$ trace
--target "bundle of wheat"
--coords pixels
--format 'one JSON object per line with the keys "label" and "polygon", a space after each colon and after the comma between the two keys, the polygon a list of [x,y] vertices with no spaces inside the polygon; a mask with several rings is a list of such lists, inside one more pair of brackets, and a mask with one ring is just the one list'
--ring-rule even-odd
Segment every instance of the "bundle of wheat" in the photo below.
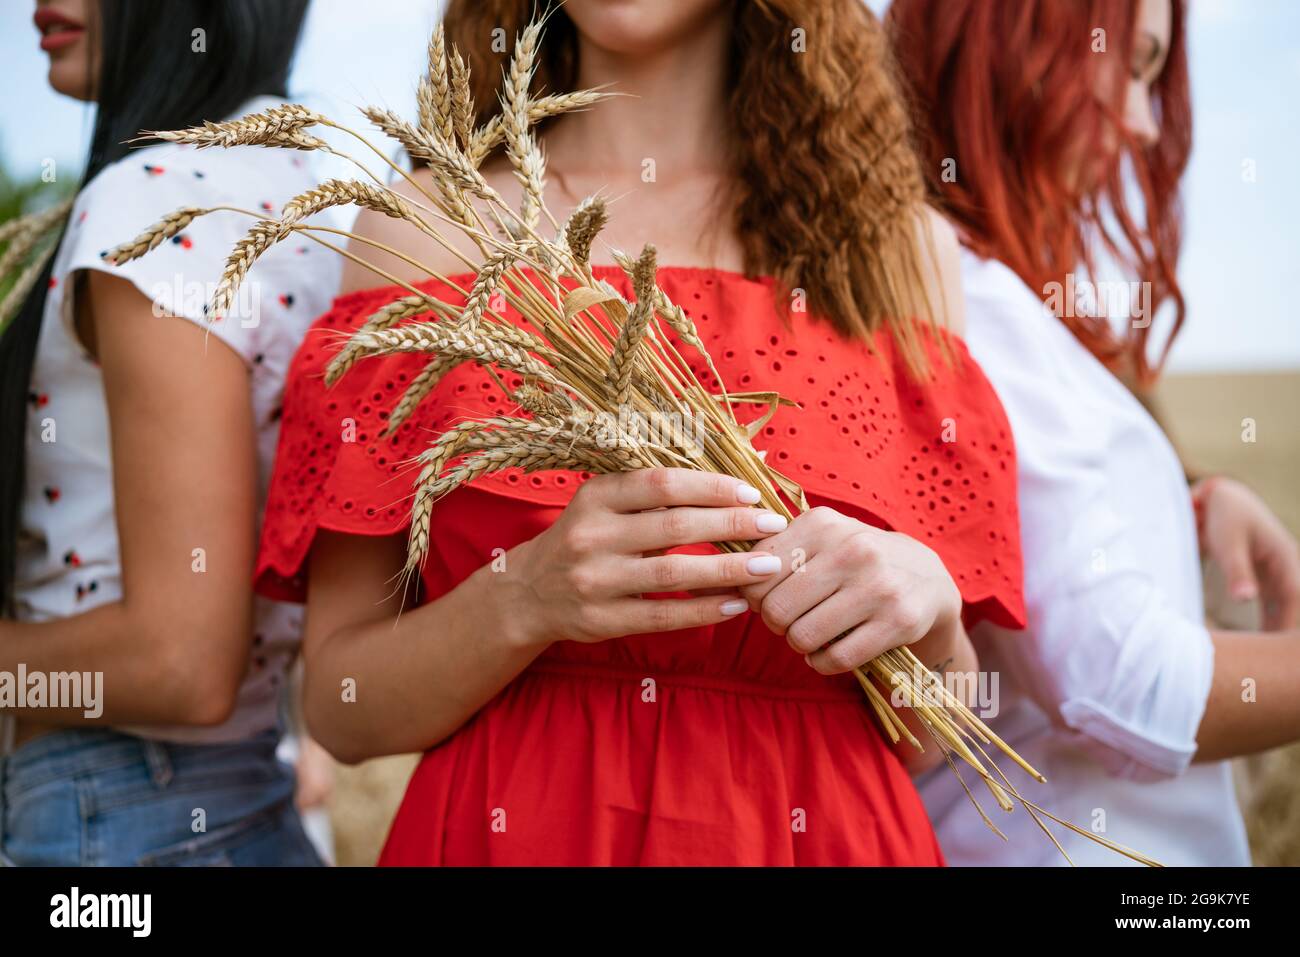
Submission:
{"label": "bundle of wheat", "polygon": [[[259,219],[230,256],[209,308],[209,319],[223,315],[256,258],[288,236],[305,234],[407,291],[374,313],[340,348],[326,371],[330,385],[363,358],[413,351],[431,357],[390,413],[389,432],[401,424],[449,370],[466,361],[484,365],[520,412],[462,423],[437,438],[418,458],[405,577],[417,574],[430,547],[432,505],[438,498],[482,475],[508,468],[612,472],[659,466],[677,466],[728,474],[762,490],[762,506],[789,517],[808,507],[800,486],[765,463],[750,441],[785,400],[773,393],[714,394],[705,388],[677,347],[693,349],[721,382],[690,317],[657,286],[655,249],[647,245],[635,259],[615,249],[613,255],[630,277],[636,298],[629,302],[611,284],[592,276],[591,248],[608,217],[601,197],[586,198],[561,225],[544,203],[545,162],[532,128],[541,119],[596,103],[608,95],[597,90],[535,98],[529,90],[542,24],[532,23],[521,33],[505,76],[499,117],[474,130],[464,63],[437,29],[429,46],[429,71],[418,86],[419,122],[411,124],[388,110],[366,108],[367,119],[432,171],[432,190],[421,185],[360,134],[301,107],[288,105],[230,122],[152,135],[200,147],[248,145],[329,151],[355,162],[370,181],[328,181],[286,203],[278,219]],[[888,693],[914,711],[959,777],[957,758],[977,773],[1004,811],[1021,804],[1051,838],[1039,814],[1144,863],[1153,862],[1044,811],[1021,796],[985,750],[998,749],[1037,781],[1044,779],[964,705],[904,646],[857,668],[856,677],[888,737],[923,748],[891,706]],[[474,277],[469,289],[386,245],[307,222],[316,212],[348,203],[405,221],[457,257]],[[316,125],[343,131],[363,143],[412,186],[419,199],[400,196],[358,161],[304,131]],[[457,292],[455,302],[439,299],[367,262],[357,250],[368,246],[380,248]],[[205,209],[184,209],[107,254],[116,263],[142,255]],[[481,162],[501,144],[523,193],[519,209],[508,204],[480,173]],[[757,421],[742,425],[734,411],[737,403],[763,403],[769,408]],[[467,255],[448,239],[451,230],[469,238],[475,254]],[[524,320],[513,322],[492,306],[501,296]],[[324,237],[331,233],[352,237],[353,248],[343,251]],[[522,376],[523,385],[511,391],[498,371]],[[720,542],[719,548],[743,551],[744,545]]]}

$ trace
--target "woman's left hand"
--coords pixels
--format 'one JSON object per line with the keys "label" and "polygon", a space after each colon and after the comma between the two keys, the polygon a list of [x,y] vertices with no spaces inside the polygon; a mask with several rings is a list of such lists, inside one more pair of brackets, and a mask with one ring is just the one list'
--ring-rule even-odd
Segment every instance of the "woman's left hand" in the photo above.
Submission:
{"label": "woman's left hand", "polygon": [[1229,593],[1237,601],[1260,600],[1263,613],[1263,628],[1268,631],[1294,628],[1300,616],[1300,550],[1295,539],[1261,499],[1244,484],[1228,478],[1215,476],[1198,482],[1192,489],[1192,498],[1197,507],[1201,549],[1222,569],[1227,580]]}
{"label": "woman's left hand", "polygon": [[947,658],[960,639],[961,594],[936,553],[915,539],[870,526],[824,506],[797,516],[786,529],[758,543],[753,550],[774,553],[782,559],[781,571],[767,580],[739,589],[772,632],[785,635],[792,648],[805,655],[811,668],[828,675],[848,672],[894,647],[910,644],[928,665],[930,657]]}

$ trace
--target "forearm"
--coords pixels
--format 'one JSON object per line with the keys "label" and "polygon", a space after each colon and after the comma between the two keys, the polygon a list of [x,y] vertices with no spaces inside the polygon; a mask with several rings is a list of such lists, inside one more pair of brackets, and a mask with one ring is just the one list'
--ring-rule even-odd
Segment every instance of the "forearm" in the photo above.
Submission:
{"label": "forearm", "polygon": [[1300,630],[1276,633],[1212,632],[1215,654],[1214,674],[1206,709],[1198,730],[1196,761],[1214,761],[1257,752],[1300,740]]}
{"label": "forearm", "polygon": [[485,565],[444,597],[403,614],[341,628],[323,638],[305,661],[304,711],[313,737],[342,762],[355,763],[378,756],[427,750],[451,735],[533,661],[547,646],[532,637],[524,623],[511,613],[510,584]]}
{"label": "forearm", "polygon": [[[235,651],[242,643],[225,641],[226,650],[205,654],[206,643],[173,615],[163,618],[120,601],[103,605],[76,616],[41,623],[0,622],[0,671],[17,679],[21,670],[26,676],[26,689],[20,695],[15,685],[15,700],[27,706],[4,708],[5,713],[33,723],[59,726],[142,724],[210,725],[222,722],[228,714],[248,657]],[[73,707],[51,707],[67,704],[74,676],[82,700]],[[48,689],[39,705],[33,700],[38,687]],[[244,628],[245,643],[252,629]]]}

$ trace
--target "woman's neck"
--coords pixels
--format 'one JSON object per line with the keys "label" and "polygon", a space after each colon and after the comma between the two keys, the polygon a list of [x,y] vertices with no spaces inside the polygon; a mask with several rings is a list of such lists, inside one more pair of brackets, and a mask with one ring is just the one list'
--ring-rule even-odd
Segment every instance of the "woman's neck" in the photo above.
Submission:
{"label": "woman's neck", "polygon": [[730,23],[720,16],[697,25],[676,43],[660,51],[639,56],[610,52],[580,36],[578,88],[602,87],[619,98],[592,110],[569,115],[547,134],[546,150],[568,170],[641,170],[646,160],[652,160],[657,167],[685,172],[720,171],[725,165],[725,134],[727,48]]}

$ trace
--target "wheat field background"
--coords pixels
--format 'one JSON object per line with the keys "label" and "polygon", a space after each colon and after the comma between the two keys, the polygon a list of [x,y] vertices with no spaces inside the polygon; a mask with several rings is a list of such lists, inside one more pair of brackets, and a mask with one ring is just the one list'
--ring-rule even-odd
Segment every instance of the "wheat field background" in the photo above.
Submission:
{"label": "wheat field background", "polygon": [[[1247,482],[1269,502],[1296,535],[1300,534],[1300,373],[1227,375],[1217,374],[1167,376],[1156,396],[1160,412],[1188,467],[1195,472],[1228,474]],[[1256,865],[1300,865],[1300,748],[1299,744],[1236,762],[1239,795],[1247,823]],[[399,756],[338,769],[330,807],[339,865],[373,865],[417,757]],[[1219,597],[1217,576],[1212,569],[1208,575],[1208,605],[1224,619],[1232,618]],[[1243,420],[1254,421],[1256,442],[1243,441]]]}

